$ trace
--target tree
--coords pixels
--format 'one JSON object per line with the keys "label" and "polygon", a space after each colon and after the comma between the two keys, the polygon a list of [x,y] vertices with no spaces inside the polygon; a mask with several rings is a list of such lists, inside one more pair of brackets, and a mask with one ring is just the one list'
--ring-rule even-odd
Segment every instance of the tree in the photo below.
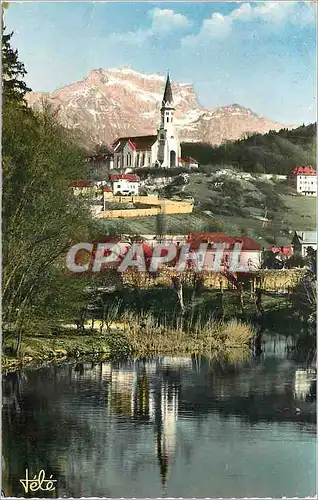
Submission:
{"label": "tree", "polygon": [[2,36],[2,76],[3,94],[4,102],[8,102],[13,101],[21,104],[25,104],[25,94],[31,90],[25,83],[24,78],[27,73],[23,63],[18,60],[18,51],[13,49],[11,46],[11,39],[13,35],[13,32],[9,33],[5,33],[5,27]]}
{"label": "tree", "polygon": [[[36,304],[52,292],[52,281],[57,271],[63,272],[65,268],[65,255],[72,245],[80,241],[85,241],[90,215],[83,201],[75,197],[69,188],[69,183],[85,171],[85,162],[82,154],[69,140],[67,134],[47,112],[36,114],[30,110],[26,112],[15,104],[5,104],[3,112],[3,236],[3,320],[5,324],[11,322],[21,341],[21,332],[35,317]],[[53,305],[53,300],[45,306]]]}
{"label": "tree", "polygon": [[156,238],[158,242],[162,241],[164,238],[167,230],[166,217],[164,211],[162,211],[156,215]]}
{"label": "tree", "polygon": [[257,162],[254,168],[254,172],[257,173],[261,173],[259,174],[265,173],[265,169],[263,165],[261,163]]}
{"label": "tree", "polygon": [[24,66],[18,59],[18,54],[10,45],[11,34],[3,36],[2,43],[4,71],[4,89],[2,155],[3,177],[3,280],[2,297],[4,334],[9,326],[17,336],[17,353],[21,345],[22,333],[31,325],[37,328],[39,317],[45,321],[52,317],[56,318],[70,306],[70,301],[76,302],[79,292],[63,294],[67,287],[65,280],[65,255],[73,244],[86,239],[90,216],[85,203],[74,196],[69,187],[72,180],[85,175],[86,165],[82,151],[72,142],[70,134],[58,124],[56,117],[49,108],[45,108],[42,113],[37,113],[28,108],[24,98],[28,88],[23,80],[26,73]]}

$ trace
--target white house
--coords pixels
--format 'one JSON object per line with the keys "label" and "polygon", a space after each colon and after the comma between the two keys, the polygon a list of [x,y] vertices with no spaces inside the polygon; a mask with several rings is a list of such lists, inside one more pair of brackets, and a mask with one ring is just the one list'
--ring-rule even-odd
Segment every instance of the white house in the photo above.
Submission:
{"label": "white house", "polygon": [[317,231],[295,231],[294,236],[292,242],[294,254],[302,255],[302,257],[306,257],[308,248],[310,247],[314,250],[317,250]]}
{"label": "white house", "polygon": [[139,195],[139,178],[134,174],[110,174],[110,180],[112,184],[113,195],[123,195],[121,196],[130,195]]}
{"label": "white house", "polygon": [[313,167],[309,165],[310,166],[299,166],[291,171],[290,180],[291,183],[296,189],[299,194],[307,196],[317,196],[317,172]]}
{"label": "white house", "polygon": [[121,137],[116,140],[113,145],[114,155],[114,168],[118,170],[128,168],[156,167],[169,168],[178,167],[181,151],[176,128],[174,122],[174,114],[175,110],[174,106],[170,79],[168,74],[167,78],[160,113],[160,124],[156,135],[139,136],[129,137]]}

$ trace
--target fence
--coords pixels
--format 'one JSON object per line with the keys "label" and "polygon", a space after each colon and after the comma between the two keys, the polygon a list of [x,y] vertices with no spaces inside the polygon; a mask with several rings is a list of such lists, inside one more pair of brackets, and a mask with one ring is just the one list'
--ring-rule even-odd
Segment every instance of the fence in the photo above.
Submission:
{"label": "fence", "polygon": [[[292,287],[296,285],[304,274],[304,271],[300,269],[293,269],[289,270],[265,270],[248,273],[238,273],[237,280],[248,283],[252,280],[256,287],[269,292],[288,292]],[[171,286],[172,278],[175,274],[174,270],[167,267],[164,267],[154,276],[146,272],[142,273],[135,270],[131,270],[123,273],[123,286],[133,286],[139,288],[151,288],[157,286]],[[228,288],[233,289],[234,287],[224,275],[218,272],[209,271],[200,273],[202,281],[202,285],[211,289],[219,289],[221,285],[224,289]],[[192,285],[194,278],[194,274],[192,271],[184,272],[182,280],[185,285]]]}
{"label": "fence", "polygon": [[116,210],[108,210],[100,212],[95,216],[98,218],[125,218],[142,217],[155,215],[159,214],[161,210],[159,206],[158,207],[138,209]]}
{"label": "fence", "polygon": [[193,209],[193,203],[185,201],[177,201],[164,199],[160,199],[155,195],[150,195],[148,196],[124,196],[126,197],[119,196],[117,197],[111,196],[106,199],[109,201],[115,201],[118,203],[126,203],[131,202],[136,204],[141,203],[144,205],[149,205],[149,208],[139,208],[120,210],[108,210],[100,212],[95,215],[98,218],[120,218],[143,217],[156,215],[163,211],[166,214],[181,214],[192,213]]}

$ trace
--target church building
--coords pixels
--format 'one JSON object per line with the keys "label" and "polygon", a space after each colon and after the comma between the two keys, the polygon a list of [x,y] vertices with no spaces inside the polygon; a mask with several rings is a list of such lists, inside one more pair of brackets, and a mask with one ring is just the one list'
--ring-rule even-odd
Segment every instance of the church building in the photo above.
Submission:
{"label": "church building", "polygon": [[174,108],[171,84],[169,75],[168,73],[161,108],[161,114],[160,125],[156,135],[128,137],[121,137],[117,139],[113,145],[114,151],[114,161],[113,168],[117,170],[123,170],[127,168],[155,167],[168,168],[178,167],[181,155],[181,151],[176,129],[174,122]]}

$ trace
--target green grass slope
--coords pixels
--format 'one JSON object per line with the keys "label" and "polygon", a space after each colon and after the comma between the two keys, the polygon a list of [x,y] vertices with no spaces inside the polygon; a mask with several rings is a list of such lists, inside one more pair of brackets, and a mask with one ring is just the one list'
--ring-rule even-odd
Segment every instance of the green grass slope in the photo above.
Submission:
{"label": "green grass slope", "polygon": [[[236,177],[221,176],[217,177],[210,173],[200,173],[190,174],[188,184],[183,186],[177,185],[163,189],[161,195],[183,198],[193,197],[195,201],[195,208],[192,214],[168,215],[164,217],[164,234],[186,234],[190,231],[215,231],[220,230],[235,236],[246,235],[256,239],[263,245],[275,244],[280,245],[287,245],[291,243],[292,235],[295,230],[311,230],[316,228],[316,199],[297,195],[287,184],[287,180],[265,180],[256,175],[250,180],[243,180]],[[158,222],[156,216],[143,218],[123,219],[116,219],[99,222],[105,233],[118,234],[156,234]],[[268,223],[261,220],[267,214]]]}

